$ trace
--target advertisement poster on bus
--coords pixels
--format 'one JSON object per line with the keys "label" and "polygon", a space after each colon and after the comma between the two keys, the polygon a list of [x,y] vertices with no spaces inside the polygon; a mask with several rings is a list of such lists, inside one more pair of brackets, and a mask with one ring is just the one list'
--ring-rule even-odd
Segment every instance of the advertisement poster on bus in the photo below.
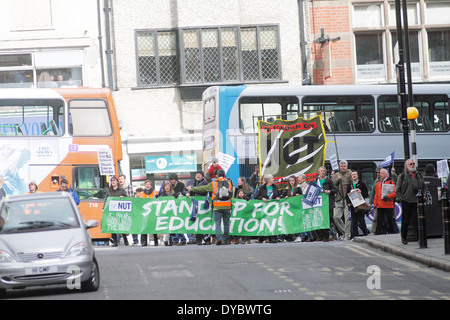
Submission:
{"label": "advertisement poster on bus", "polygon": [[319,167],[324,165],[327,142],[321,116],[320,115],[310,119],[298,118],[295,120],[290,121],[278,119],[271,123],[262,121],[258,121],[258,143],[261,174],[273,174],[276,183],[285,182],[290,175],[297,176],[302,173],[306,175],[307,182],[316,178]]}
{"label": "advertisement poster on bus", "polygon": [[28,168],[31,156],[30,149],[27,143],[20,142],[12,143],[0,143],[0,166],[1,186],[6,192],[6,194],[13,195],[22,194],[28,192],[28,187],[29,175]]}

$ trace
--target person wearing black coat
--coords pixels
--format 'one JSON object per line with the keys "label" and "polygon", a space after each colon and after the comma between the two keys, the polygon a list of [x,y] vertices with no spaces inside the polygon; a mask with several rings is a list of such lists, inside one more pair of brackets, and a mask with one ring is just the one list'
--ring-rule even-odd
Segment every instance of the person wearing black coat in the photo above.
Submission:
{"label": "person wearing black coat", "polygon": [[[264,176],[264,185],[261,186],[258,190],[254,198],[254,199],[258,199],[262,200],[266,203],[269,200],[273,199],[280,200],[281,193],[280,192],[277,187],[274,183],[274,180],[273,175],[269,174],[265,175]],[[277,236],[269,236],[268,242],[272,243],[276,243],[277,241]],[[259,243],[263,243],[265,237],[259,237],[258,241]]]}
{"label": "person wearing black coat", "polygon": [[369,197],[368,193],[368,189],[364,182],[359,180],[357,171],[352,171],[351,174],[352,179],[347,188],[347,204],[348,204],[352,219],[351,220],[351,239],[358,235],[358,224],[361,229],[364,236],[368,235],[370,232],[367,227],[365,221],[365,213],[361,212],[354,208],[348,196],[351,190],[358,189],[360,190],[361,194],[364,199]]}
{"label": "person wearing black coat", "polygon": [[[169,178],[171,185],[172,185],[174,194],[172,195],[176,198],[181,195],[184,195],[185,191],[185,184],[179,181],[178,182],[178,177],[176,173],[171,173],[169,174]],[[182,234],[171,234],[173,242],[177,244],[178,245],[185,245],[187,242],[186,237]]]}
{"label": "person wearing black coat", "polygon": [[[185,187],[195,187],[204,186],[208,184],[208,181],[206,180],[204,172],[200,170],[198,170],[195,175],[194,179],[190,180],[186,183]],[[194,235],[188,234],[189,241],[195,241],[198,245],[202,245],[203,241],[210,241],[210,239],[211,235],[197,234]],[[189,196],[207,196],[207,192],[193,192],[189,194],[191,195]],[[183,192],[186,193],[190,193],[187,189]]]}
{"label": "person wearing black coat", "polygon": [[274,199],[279,200],[281,195],[280,191],[278,189],[274,183],[274,179],[272,175],[270,174],[269,174],[264,176],[264,185],[261,186],[255,196],[255,199],[264,200],[262,201],[267,202],[267,200]]}
{"label": "person wearing black coat", "polygon": [[248,183],[245,177],[239,177],[237,181],[237,186],[235,187],[234,194],[234,198],[237,198],[240,190],[243,190],[244,194],[244,198],[245,200],[249,200],[252,198],[254,191],[254,190]]}
{"label": "person wearing black coat", "polygon": [[[291,175],[288,179],[288,184],[284,190],[282,192],[281,198],[286,198],[298,196],[302,195],[302,190],[298,185],[297,178],[295,175]],[[290,242],[294,241],[295,236],[299,237],[299,234],[286,234],[279,236],[284,240]]]}
{"label": "person wearing black coat", "polygon": [[337,191],[337,188],[334,183],[332,179],[327,176],[327,171],[325,167],[321,166],[318,171],[318,177],[316,181],[317,185],[321,187],[323,193],[328,194],[329,198],[329,210],[330,224],[330,228],[316,231],[319,235],[318,238],[325,242],[329,242],[330,232],[331,232],[333,236],[337,233],[332,229],[336,229],[335,225],[334,227],[333,213],[335,205],[335,195]]}
{"label": "person wearing black coat", "polygon": [[281,198],[287,198],[289,197],[302,195],[302,191],[300,187],[297,186],[297,180],[296,176],[293,175],[288,178],[288,185],[282,192]]}

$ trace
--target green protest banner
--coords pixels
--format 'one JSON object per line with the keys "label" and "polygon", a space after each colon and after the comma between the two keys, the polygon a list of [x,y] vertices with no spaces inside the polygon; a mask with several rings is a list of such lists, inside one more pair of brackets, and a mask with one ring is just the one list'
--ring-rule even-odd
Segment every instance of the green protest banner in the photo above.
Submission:
{"label": "green protest banner", "polygon": [[[182,196],[177,198],[171,197],[163,197],[155,199],[125,198],[111,197],[107,199],[102,220],[102,232],[107,233],[136,234],[153,234],[176,233],[199,234],[215,234],[214,220],[210,207],[207,211],[203,207],[205,197],[193,197],[198,203],[198,210],[196,219],[192,219],[191,215],[193,207],[192,199]],[[302,202],[303,196],[278,200],[271,200],[265,203],[261,200],[252,200],[248,201],[236,199],[232,199],[233,204],[230,221],[230,234],[240,236],[267,236],[283,234],[291,234],[329,228],[329,209],[328,194],[321,193],[312,208]]]}
{"label": "green protest banner", "polygon": [[[170,233],[208,234],[215,233],[214,220],[210,209],[203,210],[204,197],[194,197],[199,204],[197,219],[190,219],[193,207],[192,199],[185,197],[174,198],[170,197],[155,199],[125,198],[113,198],[107,200],[102,221],[102,232],[109,233],[153,234]],[[230,221],[230,234],[245,236],[266,236],[282,234],[290,234],[320,229],[329,228],[329,213],[328,198],[327,194],[321,194],[313,206],[309,207],[302,202],[303,196],[284,199],[277,201],[273,200],[266,203],[260,200],[252,200],[248,201],[233,199],[233,203]]]}

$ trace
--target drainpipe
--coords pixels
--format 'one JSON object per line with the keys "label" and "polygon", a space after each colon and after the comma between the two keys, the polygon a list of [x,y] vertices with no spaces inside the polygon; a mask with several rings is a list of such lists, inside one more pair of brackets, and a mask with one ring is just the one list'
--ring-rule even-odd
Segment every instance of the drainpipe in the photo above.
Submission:
{"label": "drainpipe", "polygon": [[302,80],[302,84],[305,85],[311,85],[311,80],[308,74],[307,65],[306,46],[307,42],[305,40],[305,36],[304,15],[304,6],[303,4],[304,0],[298,0],[299,15],[300,29],[300,44],[301,48],[302,70],[302,74],[303,72]]}
{"label": "drainpipe", "polygon": [[98,24],[98,36],[99,44],[100,58],[101,70],[101,74],[102,84],[101,85],[103,89],[106,85],[105,84],[105,74],[104,67],[103,52],[102,37],[102,33],[101,29],[102,29],[101,21],[100,4],[100,0],[97,0],[97,4]]}
{"label": "drainpipe", "polygon": [[109,0],[105,0],[104,3],[105,20],[106,38],[106,44],[107,48],[105,52],[107,56],[108,76],[109,87],[112,92],[114,89],[113,75],[112,60],[112,56],[113,52],[111,48],[111,42],[110,21],[110,15],[111,9],[109,6]]}

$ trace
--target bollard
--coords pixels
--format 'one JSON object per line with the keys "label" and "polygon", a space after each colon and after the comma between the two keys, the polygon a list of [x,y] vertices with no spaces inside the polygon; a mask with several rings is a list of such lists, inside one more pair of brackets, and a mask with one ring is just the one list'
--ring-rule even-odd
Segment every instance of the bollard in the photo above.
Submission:
{"label": "bollard", "polygon": [[422,191],[421,192],[420,188],[416,196],[417,198],[417,206],[418,222],[418,226],[419,246],[421,248],[427,248],[427,240],[425,223],[424,202]]}
{"label": "bollard", "polygon": [[448,195],[447,193],[448,189],[442,189],[441,201],[442,207],[443,230],[444,242],[444,248],[445,254],[450,254],[450,240],[449,227],[448,206]]}

